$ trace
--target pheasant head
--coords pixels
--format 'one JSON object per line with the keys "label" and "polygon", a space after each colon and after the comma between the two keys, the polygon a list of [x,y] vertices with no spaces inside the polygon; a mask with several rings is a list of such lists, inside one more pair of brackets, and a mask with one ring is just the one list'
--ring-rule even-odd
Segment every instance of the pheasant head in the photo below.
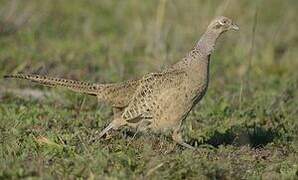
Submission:
{"label": "pheasant head", "polygon": [[232,20],[228,18],[223,16],[218,16],[220,17],[216,17],[213,21],[212,20],[207,29],[209,31],[218,32],[216,33],[220,34],[226,31],[231,30],[237,30],[235,31],[239,30],[239,28]]}

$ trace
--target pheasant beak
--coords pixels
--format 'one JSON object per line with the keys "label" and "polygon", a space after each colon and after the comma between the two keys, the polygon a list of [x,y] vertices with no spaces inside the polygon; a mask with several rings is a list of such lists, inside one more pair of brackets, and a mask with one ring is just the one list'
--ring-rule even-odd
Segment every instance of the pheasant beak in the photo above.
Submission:
{"label": "pheasant beak", "polygon": [[238,31],[240,29],[239,26],[234,23],[233,23],[230,28],[233,30]]}

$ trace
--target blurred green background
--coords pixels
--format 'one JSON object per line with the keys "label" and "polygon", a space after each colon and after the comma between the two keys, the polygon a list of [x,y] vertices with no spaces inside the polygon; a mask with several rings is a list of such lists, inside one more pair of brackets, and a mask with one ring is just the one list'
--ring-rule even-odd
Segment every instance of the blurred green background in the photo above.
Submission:
{"label": "blurred green background", "polygon": [[230,17],[240,26],[240,32],[229,32],[220,37],[211,61],[211,79],[207,95],[191,113],[186,121],[184,138],[190,143],[198,147],[198,151],[185,150],[172,142],[168,137],[161,135],[140,135],[134,138],[125,135],[125,131],[118,133],[111,139],[89,143],[91,138],[110,121],[111,108],[97,103],[95,98],[59,89],[51,89],[22,81],[0,79],[0,179],[31,177],[57,179],[72,179],[76,178],[103,179],[165,179],[241,179],[295,179],[298,175],[298,95],[297,91],[298,75],[297,69],[298,65],[298,1],[294,0],[154,0],[148,1],[128,0],[124,1],[108,0],[95,1],[63,0],[0,0],[0,76],[21,72],[32,73],[96,82],[118,82],[138,77],[150,72],[158,71],[180,60],[194,45],[213,18],[219,15]]}

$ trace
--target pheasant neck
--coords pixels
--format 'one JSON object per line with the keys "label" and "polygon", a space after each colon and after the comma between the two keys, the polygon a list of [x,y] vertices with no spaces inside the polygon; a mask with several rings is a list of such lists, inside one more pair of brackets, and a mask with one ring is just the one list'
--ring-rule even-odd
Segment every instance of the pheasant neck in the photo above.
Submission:
{"label": "pheasant neck", "polygon": [[215,45],[216,41],[220,34],[217,34],[219,33],[213,31],[209,31],[207,30],[202,36],[198,42],[195,48],[198,50],[199,50],[200,54],[204,56],[208,56],[213,52]]}
{"label": "pheasant neck", "polygon": [[202,36],[192,51],[189,52],[183,60],[179,61],[169,68],[169,70],[178,69],[180,69],[192,67],[192,69],[196,69],[198,64],[200,69],[202,65],[203,66],[208,68],[210,55],[214,49],[215,44],[218,37],[219,37],[220,33],[215,32],[208,30],[202,35]]}

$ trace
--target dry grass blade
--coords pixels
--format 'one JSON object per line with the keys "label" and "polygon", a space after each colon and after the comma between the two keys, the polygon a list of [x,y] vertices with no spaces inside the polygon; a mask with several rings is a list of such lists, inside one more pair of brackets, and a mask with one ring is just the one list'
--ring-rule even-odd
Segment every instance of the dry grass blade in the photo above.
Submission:
{"label": "dry grass blade", "polygon": [[247,70],[246,81],[245,86],[246,84],[247,93],[249,94],[251,93],[250,80],[250,75],[252,63],[254,56],[255,44],[256,32],[258,16],[258,7],[256,7],[254,15],[253,23],[252,28],[252,32],[251,45],[249,53],[248,65]]}
{"label": "dry grass blade", "polygon": [[56,143],[43,136],[40,136],[36,138],[35,137],[35,141],[40,144],[45,144],[50,146],[54,146],[59,148],[63,146],[61,145]]}
{"label": "dry grass blade", "polygon": [[146,172],[146,177],[150,176],[150,175],[156,171],[157,169],[161,168],[164,164],[165,163],[161,163],[156,166],[148,170],[147,174]]}

